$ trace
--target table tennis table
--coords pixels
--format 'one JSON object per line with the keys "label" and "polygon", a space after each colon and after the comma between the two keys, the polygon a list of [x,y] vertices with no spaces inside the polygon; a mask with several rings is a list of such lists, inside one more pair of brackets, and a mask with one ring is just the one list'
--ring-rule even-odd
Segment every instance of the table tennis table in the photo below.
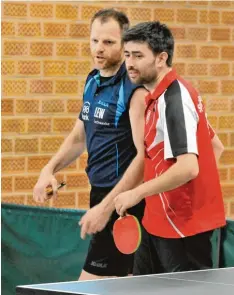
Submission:
{"label": "table tennis table", "polygon": [[68,282],[52,283],[32,285],[20,286],[16,286],[16,295],[66,295],[74,294],[85,295],[144,295],[148,294],[151,295],[155,294],[172,295],[229,295],[234,294],[234,267],[230,268],[225,268],[195,271],[161,274],[141,276],[108,279],[84,281],[78,282],[79,281]]}

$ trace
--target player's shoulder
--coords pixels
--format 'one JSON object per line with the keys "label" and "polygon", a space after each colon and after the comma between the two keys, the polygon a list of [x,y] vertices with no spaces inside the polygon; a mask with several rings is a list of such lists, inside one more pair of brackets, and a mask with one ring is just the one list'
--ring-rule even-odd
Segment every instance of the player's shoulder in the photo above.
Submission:
{"label": "player's shoulder", "polygon": [[190,94],[194,95],[198,95],[198,91],[190,81],[186,80],[183,78],[179,76],[178,77],[177,81],[179,82],[181,87],[186,89]]}
{"label": "player's shoulder", "polygon": [[192,83],[188,81],[183,79],[184,78],[178,77],[180,78],[176,79],[168,86],[163,95],[163,97],[166,103],[176,103],[177,100],[180,99],[184,101],[192,99],[192,100],[197,97],[198,97],[198,92],[192,84]]}
{"label": "player's shoulder", "polygon": [[87,76],[86,82],[87,82],[91,79],[98,74],[99,71],[97,69],[93,69],[92,72],[91,70]]}

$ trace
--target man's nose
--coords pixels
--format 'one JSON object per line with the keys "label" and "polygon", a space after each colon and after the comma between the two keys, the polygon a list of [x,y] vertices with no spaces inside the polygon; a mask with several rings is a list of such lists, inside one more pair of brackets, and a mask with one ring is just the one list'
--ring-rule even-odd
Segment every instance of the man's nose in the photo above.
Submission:
{"label": "man's nose", "polygon": [[104,47],[102,43],[103,42],[98,42],[98,43],[96,47],[96,52],[98,53],[102,53],[104,51]]}
{"label": "man's nose", "polygon": [[130,56],[125,59],[125,60],[127,68],[128,69],[130,70],[134,68],[134,65],[133,58]]}

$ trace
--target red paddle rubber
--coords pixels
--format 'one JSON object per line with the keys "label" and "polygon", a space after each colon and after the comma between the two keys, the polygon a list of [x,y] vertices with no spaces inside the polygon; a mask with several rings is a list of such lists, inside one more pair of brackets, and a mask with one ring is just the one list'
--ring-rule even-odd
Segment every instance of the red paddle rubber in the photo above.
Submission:
{"label": "red paddle rubber", "polygon": [[138,220],[135,216],[129,215],[125,215],[127,216],[121,217],[115,221],[113,228],[113,235],[115,244],[117,248],[121,253],[126,254],[131,254],[135,252],[138,248],[140,244],[141,240],[141,230],[140,225]]}

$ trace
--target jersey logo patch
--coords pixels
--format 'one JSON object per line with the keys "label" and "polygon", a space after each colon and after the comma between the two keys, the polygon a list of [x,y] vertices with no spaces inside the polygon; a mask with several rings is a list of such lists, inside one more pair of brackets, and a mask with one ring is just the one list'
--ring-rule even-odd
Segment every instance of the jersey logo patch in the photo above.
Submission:
{"label": "jersey logo patch", "polygon": [[99,119],[103,119],[105,111],[105,109],[97,107],[95,108],[94,117]]}
{"label": "jersey logo patch", "polygon": [[83,106],[82,113],[82,119],[85,121],[89,121],[89,116],[88,116],[90,108],[90,104],[89,102],[85,102]]}

